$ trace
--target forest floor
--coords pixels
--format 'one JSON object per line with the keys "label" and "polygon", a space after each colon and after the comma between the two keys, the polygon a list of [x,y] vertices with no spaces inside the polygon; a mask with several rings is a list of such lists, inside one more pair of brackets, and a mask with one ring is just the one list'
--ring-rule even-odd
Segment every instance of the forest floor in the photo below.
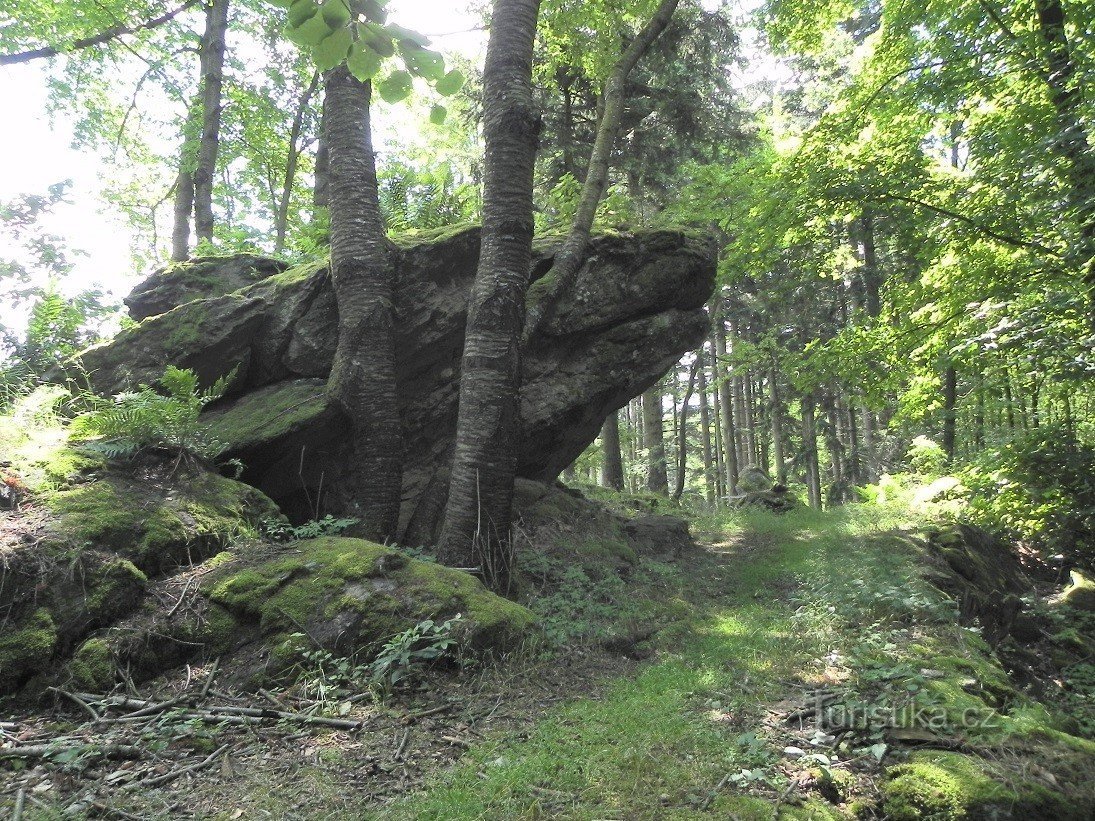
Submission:
{"label": "forest floor", "polygon": [[[532,647],[500,661],[433,673],[413,688],[380,702],[321,671],[305,684],[264,694],[265,705],[293,713],[320,712],[362,722],[360,731],[309,727],[290,721],[221,726],[163,712],[155,721],[86,720],[77,711],[5,717],[0,725],[26,743],[79,739],[88,751],[109,744],[159,744],[161,776],[149,778],[148,763],[83,757],[0,771],[0,816],[13,808],[12,779],[40,774],[24,795],[23,817],[357,819],[362,818],[455,819],[838,818],[883,816],[880,806],[905,807],[892,767],[957,766],[967,776],[924,800],[939,802],[936,817],[962,817],[962,800],[989,792],[998,804],[1053,787],[1077,806],[1092,800],[1095,745],[1060,733],[1044,708],[1020,698],[1008,711],[986,708],[985,693],[1010,691],[1003,672],[974,631],[960,627],[922,578],[917,556],[892,534],[921,525],[904,510],[854,506],[832,513],[763,514],[694,522],[701,549],[631,574],[624,588],[592,582],[580,595],[588,605],[587,641]],[[893,722],[819,726],[817,717],[836,701],[853,709],[893,711],[915,703],[953,718],[958,709],[978,719],[977,727]],[[159,683],[158,699],[201,688],[213,670],[192,669]],[[213,687],[206,698],[220,705],[256,703]],[[650,643],[604,642],[604,634],[645,636],[655,627]],[[631,604],[638,599],[658,602],[638,620]]]}

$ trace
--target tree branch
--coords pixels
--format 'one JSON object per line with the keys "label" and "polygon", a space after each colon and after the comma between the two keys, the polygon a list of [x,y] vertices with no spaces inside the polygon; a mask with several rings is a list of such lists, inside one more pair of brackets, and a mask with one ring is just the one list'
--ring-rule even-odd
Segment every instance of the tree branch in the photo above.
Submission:
{"label": "tree branch", "polygon": [[134,25],[121,25],[110,28],[95,35],[79,39],[64,47],[48,46],[16,53],[0,55],[0,66],[20,64],[29,62],[104,44],[130,34],[155,29],[171,21],[188,9],[198,4],[201,0],[187,0],[182,5],[156,18]]}

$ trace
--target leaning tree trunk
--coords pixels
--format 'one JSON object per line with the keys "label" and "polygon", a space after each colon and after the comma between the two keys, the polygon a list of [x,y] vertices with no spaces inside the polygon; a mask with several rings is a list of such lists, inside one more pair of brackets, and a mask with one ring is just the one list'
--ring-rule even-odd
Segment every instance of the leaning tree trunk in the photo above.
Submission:
{"label": "leaning tree trunk", "polygon": [[606,190],[612,152],[624,110],[626,84],[631,71],[669,24],[679,0],[662,0],[653,16],[629,45],[613,68],[604,89],[595,139],[581,196],[573,223],[563,244],[555,256],[551,271],[542,279],[547,290],[528,314],[523,337],[528,340],[550,317],[561,296],[571,290],[585,255],[597,209]]}
{"label": "leaning tree trunk", "polygon": [[394,270],[389,255],[380,207],[370,120],[371,85],[357,80],[344,65],[324,74],[327,115],[325,125],[330,155],[331,269],[339,316],[339,337],[328,390],[352,423],[353,452],[352,471],[356,497],[354,506],[362,534],[376,540],[391,538],[396,532],[400,504],[402,440],[397,401],[392,307]]}
{"label": "leaning tree trunk", "polygon": [[285,248],[290,206],[301,150],[299,146],[305,118],[322,75],[316,70],[308,86],[299,99],[291,128],[286,165],[275,228],[276,232],[275,253],[280,254]]}
{"label": "leaning tree trunk", "polygon": [[604,455],[602,470],[602,485],[623,491],[624,483],[624,477],[619,428],[619,416],[618,411],[614,411],[606,419],[602,427],[601,439]]}
{"label": "leaning tree trunk", "polygon": [[195,230],[198,241],[212,242],[214,232],[213,191],[219,145],[222,108],[223,71],[225,52],[225,40],[228,23],[229,0],[212,0],[206,11],[206,30],[201,49],[202,95],[202,129],[196,168],[194,172],[194,204]]}
{"label": "leaning tree trunk", "polygon": [[485,145],[482,246],[470,301],[462,363],[457,427],[449,494],[439,548],[439,559],[450,564],[480,564],[489,584],[497,590],[508,591],[512,566],[510,551],[511,510],[519,433],[520,347],[530,269],[533,226],[533,175],[540,123],[532,92],[532,69],[539,0],[495,0],[484,71],[483,112]]}
{"label": "leaning tree trunk", "polygon": [[644,445],[647,452],[648,469],[647,488],[652,492],[664,495],[668,493],[668,475],[664,439],[664,425],[661,384],[654,386],[642,395],[642,418]]}

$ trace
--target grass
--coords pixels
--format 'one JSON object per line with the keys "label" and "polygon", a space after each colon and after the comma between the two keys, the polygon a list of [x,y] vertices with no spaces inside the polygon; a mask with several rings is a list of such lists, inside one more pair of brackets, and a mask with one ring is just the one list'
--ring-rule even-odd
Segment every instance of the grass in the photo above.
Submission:
{"label": "grass", "polygon": [[[773,803],[736,787],[751,784],[761,793],[784,790],[786,779],[775,766],[780,751],[753,730],[764,707],[802,686],[803,678],[823,674],[826,656],[841,641],[837,620],[813,615],[790,595],[804,578],[817,590],[836,589],[852,576],[866,577],[874,587],[903,586],[912,570],[911,557],[877,554],[863,538],[909,522],[900,510],[850,508],[839,513],[822,515],[807,510],[784,517],[756,514],[707,522],[720,527],[725,541],[710,568],[696,569],[695,609],[682,641],[662,649],[657,662],[646,667],[636,678],[616,681],[601,698],[576,701],[546,716],[525,740],[502,739],[473,748],[464,762],[420,794],[379,814],[385,818],[616,818],[771,817]],[[786,806],[786,817],[819,818],[840,817],[832,807],[816,798],[799,807]],[[715,793],[715,786],[729,774],[736,786]]]}

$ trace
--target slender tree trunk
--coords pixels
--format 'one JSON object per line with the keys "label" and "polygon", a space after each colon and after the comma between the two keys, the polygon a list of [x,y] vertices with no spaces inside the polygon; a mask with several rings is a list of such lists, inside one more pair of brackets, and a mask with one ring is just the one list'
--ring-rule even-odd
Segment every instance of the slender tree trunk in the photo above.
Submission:
{"label": "slender tree trunk", "polygon": [[540,0],[495,0],[484,71],[483,114],[485,143],[482,247],[470,300],[462,362],[458,418],[449,494],[438,557],[452,565],[478,561],[490,586],[508,593],[513,568],[510,544],[512,501],[520,426],[519,411],[521,340],[531,263],[533,224],[533,174],[541,120],[532,95],[532,65]]}
{"label": "slender tree trunk", "polygon": [[668,493],[668,475],[664,441],[662,394],[660,384],[654,386],[642,395],[642,411],[644,443],[647,452],[648,470],[647,488],[652,492],[664,495]]}
{"label": "slender tree trunk", "polygon": [[728,354],[726,331],[721,318],[715,322],[717,354],[715,361],[719,395],[723,409],[722,420],[722,435],[726,466],[726,494],[735,495],[739,471],[739,465],[737,447],[737,427],[735,419],[735,397],[731,395],[732,380],[727,370],[720,361],[724,362]]}
{"label": "slender tree trunk", "polygon": [[743,394],[743,401],[745,412],[747,461],[747,465],[756,465],[760,462],[759,457],[756,430],[756,421],[754,395],[754,384],[751,373],[747,372],[742,376]]}
{"label": "slender tree trunk", "polygon": [[720,393],[720,383],[717,356],[717,340],[713,336],[710,341],[711,347],[711,399],[713,430],[715,490],[717,507],[728,493],[725,484],[726,475],[725,446],[722,435],[723,429],[722,417],[724,413]]}
{"label": "slender tree trunk", "polygon": [[787,469],[784,449],[783,412],[782,400],[778,383],[778,369],[774,364],[769,371],[771,427],[773,446],[773,455],[775,466],[775,477],[778,484],[785,485],[787,481]]}
{"label": "slender tree trunk", "polygon": [[845,482],[844,448],[839,435],[840,426],[836,400],[833,392],[828,392],[823,399],[828,423],[825,427],[826,444],[829,451],[832,476],[832,482],[828,496],[830,504],[842,504],[845,500],[846,489]]}
{"label": "slender tree trunk", "polygon": [[300,154],[299,144],[305,116],[317,89],[321,76],[316,70],[307,89],[302,93],[296,109],[290,135],[286,167],[276,222],[275,253],[281,253],[285,247],[290,205]]}
{"label": "slender tree trunk", "polygon": [[229,0],[211,0],[206,11],[206,30],[202,45],[201,59],[202,79],[202,130],[197,163],[194,174],[194,201],[195,229],[197,240],[211,242],[214,234],[213,193],[219,147],[222,107],[223,70],[225,53],[225,40],[228,23]]}
{"label": "slender tree trunk", "polygon": [[184,144],[182,166],[176,184],[174,203],[171,260],[176,261],[186,261],[190,255],[191,219],[194,200],[194,184],[193,175],[187,166],[186,155],[187,149]]}
{"label": "slender tree trunk", "polygon": [[806,474],[809,504],[813,509],[822,509],[822,495],[818,448],[815,413],[816,400],[813,394],[807,393],[802,397],[802,433],[806,459]]}
{"label": "slender tree trunk", "polygon": [[551,271],[541,280],[546,290],[530,309],[525,328],[525,339],[529,338],[545,323],[549,321],[560,297],[570,291],[584,258],[596,212],[606,190],[612,153],[625,106],[626,83],[631,71],[669,24],[679,0],[661,0],[654,14],[617,61],[606,83],[602,97],[596,135],[576,216],[567,237],[555,257]]}
{"label": "slender tree trunk", "polygon": [[943,401],[943,447],[948,463],[952,462],[955,456],[956,438],[957,373],[954,366],[947,366],[944,376]]}
{"label": "slender tree trunk", "polygon": [[696,382],[699,406],[705,494],[708,505],[713,505],[715,500],[714,465],[712,446],[711,416],[707,393],[706,356],[705,348],[701,347],[697,352]]}
{"label": "slender tree trunk", "polygon": [[685,489],[687,474],[687,424],[689,405],[695,387],[700,364],[698,360],[690,370],[688,384],[683,398],[679,417],[678,434],[676,482],[672,498],[675,502],[679,502]]}
{"label": "slender tree trunk", "polygon": [[331,156],[331,273],[339,312],[339,335],[328,391],[352,422],[353,454],[352,473],[356,486],[356,513],[363,536],[377,540],[394,538],[398,522],[402,471],[402,439],[397,401],[392,299],[394,272],[389,255],[380,209],[370,121],[371,85],[354,79],[345,65],[325,73],[326,127]]}
{"label": "slender tree trunk", "polygon": [[620,440],[618,411],[613,411],[606,419],[602,427],[601,439],[604,456],[602,472],[602,485],[622,491],[624,485],[623,463]]}

